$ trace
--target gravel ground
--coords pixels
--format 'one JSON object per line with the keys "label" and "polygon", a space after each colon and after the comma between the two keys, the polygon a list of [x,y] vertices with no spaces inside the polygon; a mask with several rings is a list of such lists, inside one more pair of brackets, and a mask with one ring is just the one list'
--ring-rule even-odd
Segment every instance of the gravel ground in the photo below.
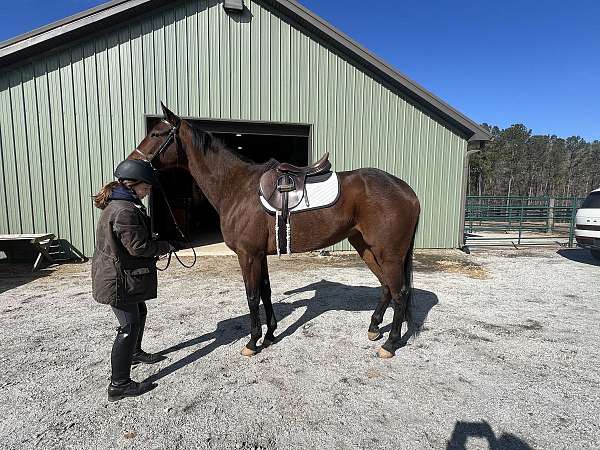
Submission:
{"label": "gravel ground", "polygon": [[[159,299],[150,302],[145,344],[146,351],[163,351],[169,358],[157,365],[133,368],[133,378],[154,380],[159,386],[142,397],[111,403],[106,402],[110,350],[117,323],[109,308],[92,301],[90,294],[89,264],[65,265],[30,276],[22,266],[0,264],[0,448],[106,448],[343,449],[347,448],[442,449],[515,449],[600,448],[598,343],[600,339],[600,268],[584,250],[529,249],[525,250],[478,250],[469,256],[455,251],[417,253],[414,270],[419,315],[428,315],[424,332],[389,360],[379,360],[374,354],[383,341],[367,341],[367,325],[379,295],[376,279],[355,255],[323,257],[304,255],[270,260],[274,307],[279,320],[279,342],[250,359],[238,354],[247,339],[248,315],[240,270],[234,257],[203,257],[192,271],[175,266],[160,275]],[[387,334],[392,313],[388,309],[384,330]]]}

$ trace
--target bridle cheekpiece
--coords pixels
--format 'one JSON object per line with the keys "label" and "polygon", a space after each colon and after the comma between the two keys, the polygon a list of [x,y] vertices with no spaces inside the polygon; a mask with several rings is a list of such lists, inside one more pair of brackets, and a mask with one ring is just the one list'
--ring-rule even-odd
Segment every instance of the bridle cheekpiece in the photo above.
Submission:
{"label": "bridle cheekpiece", "polygon": [[158,156],[170,145],[173,140],[177,143],[178,132],[181,122],[180,122],[175,126],[166,120],[161,118],[161,122],[165,123],[171,127],[167,135],[165,140],[153,154],[149,157],[141,151],[136,147],[134,151],[141,155],[144,159],[152,165],[152,161]]}

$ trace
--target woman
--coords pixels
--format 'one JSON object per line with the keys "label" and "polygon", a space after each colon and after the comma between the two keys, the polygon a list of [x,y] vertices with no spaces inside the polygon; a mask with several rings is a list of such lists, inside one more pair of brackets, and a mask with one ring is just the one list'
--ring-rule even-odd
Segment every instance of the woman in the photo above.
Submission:
{"label": "woman", "polygon": [[92,262],[92,290],[94,299],[100,303],[111,305],[119,323],[111,355],[112,372],[108,392],[108,401],[115,401],[126,397],[139,395],[155,387],[150,383],[140,383],[130,380],[131,365],[141,363],[152,364],[164,359],[163,355],[146,353],[141,348],[147,310],[145,301],[157,297],[157,284],[156,257],[175,249],[168,241],[157,241],[152,239],[149,220],[141,200],[149,194],[153,186],[158,185],[158,177],[149,162],[137,160],[126,160],[117,165],[114,175],[119,180],[106,184],[94,198],[94,205],[103,210],[96,228],[96,244]]}

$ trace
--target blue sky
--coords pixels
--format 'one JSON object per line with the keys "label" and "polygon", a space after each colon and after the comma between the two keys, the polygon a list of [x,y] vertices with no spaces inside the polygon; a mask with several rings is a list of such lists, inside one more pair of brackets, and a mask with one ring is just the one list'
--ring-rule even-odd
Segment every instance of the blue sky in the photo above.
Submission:
{"label": "blue sky", "polygon": [[[600,0],[384,0],[369,2],[358,0],[300,0],[300,2],[406,75],[474,120],[506,127],[513,123],[524,123],[536,133],[562,136],[579,135],[588,140],[600,139]],[[96,0],[22,0],[0,2],[0,40],[4,40],[48,23],[102,3]]]}

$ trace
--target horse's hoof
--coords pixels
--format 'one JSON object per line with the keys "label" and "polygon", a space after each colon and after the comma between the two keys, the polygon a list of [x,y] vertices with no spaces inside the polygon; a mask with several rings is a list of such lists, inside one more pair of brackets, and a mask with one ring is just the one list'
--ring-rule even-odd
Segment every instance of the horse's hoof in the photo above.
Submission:
{"label": "horse's hoof", "polygon": [[375,332],[368,331],[368,338],[370,341],[374,341],[377,340],[381,337],[381,333],[379,331]]}
{"label": "horse's hoof", "polygon": [[263,339],[262,346],[264,348],[266,348],[270,346],[275,342],[267,338]]}
{"label": "horse's hoof", "polygon": [[241,351],[241,355],[248,357],[250,357],[256,354],[257,352],[254,350],[249,349],[248,347],[244,346],[242,350]]}
{"label": "horse's hoof", "polygon": [[378,357],[384,359],[388,359],[393,357],[394,355],[395,354],[386,350],[383,347],[379,349],[378,353]]}

